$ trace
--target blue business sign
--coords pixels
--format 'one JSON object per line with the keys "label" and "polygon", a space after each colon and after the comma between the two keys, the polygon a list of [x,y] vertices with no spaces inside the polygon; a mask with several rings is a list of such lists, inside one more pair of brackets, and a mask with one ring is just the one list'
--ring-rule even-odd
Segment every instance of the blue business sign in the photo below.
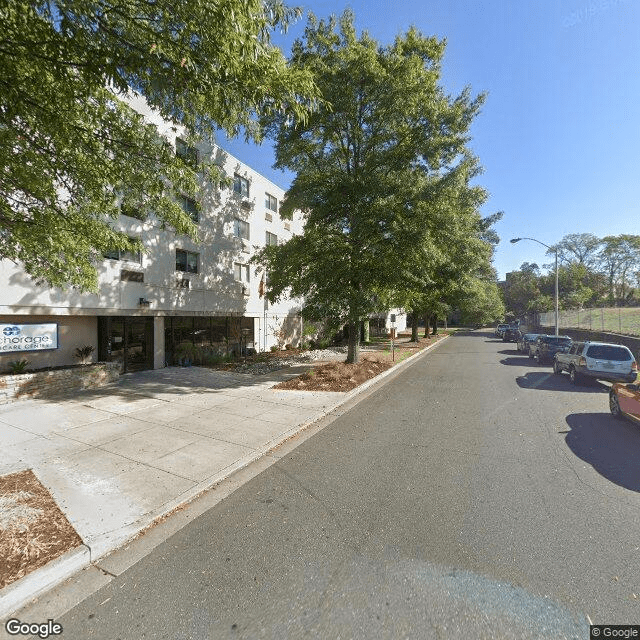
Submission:
{"label": "blue business sign", "polygon": [[46,350],[58,348],[58,323],[46,323],[44,324],[0,324],[0,352],[3,353]]}

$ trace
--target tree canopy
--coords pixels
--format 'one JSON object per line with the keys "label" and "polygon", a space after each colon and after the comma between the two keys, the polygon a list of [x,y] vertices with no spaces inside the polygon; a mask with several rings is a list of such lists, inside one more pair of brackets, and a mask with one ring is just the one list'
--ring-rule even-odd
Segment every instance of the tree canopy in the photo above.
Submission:
{"label": "tree canopy", "polygon": [[[485,96],[472,97],[468,88],[452,99],[439,85],[445,42],[411,29],[388,46],[382,46],[366,33],[357,36],[350,10],[339,19],[318,20],[311,16],[303,39],[294,44],[290,66],[311,72],[325,102],[304,121],[294,121],[277,113],[264,120],[267,132],[276,139],[276,166],[292,170],[296,174],[280,211],[285,217],[297,209],[305,213],[304,233],[281,246],[265,248],[256,260],[269,271],[269,299],[274,300],[286,293],[305,297],[305,315],[333,318],[350,325],[348,362],[358,361],[358,323],[372,313],[406,299],[406,292],[422,289],[433,281],[432,276],[464,242],[488,230],[480,227],[473,203],[482,197],[482,192],[467,185],[477,171],[477,162],[467,147],[470,125]],[[473,209],[473,221],[464,213]]]}
{"label": "tree canopy", "polygon": [[290,67],[280,50],[269,42],[272,29],[285,27],[296,14],[277,0],[200,0],[193,2],[129,0],[13,0],[0,6],[0,257],[20,263],[31,276],[57,286],[71,285],[90,290],[97,286],[95,260],[111,248],[136,249],[128,237],[115,231],[110,221],[118,216],[120,202],[151,212],[179,233],[196,234],[195,226],[175,200],[177,193],[196,194],[196,169],[175,154],[174,147],[127,105],[125,98],[132,91],[139,93],[163,117],[184,127],[188,136],[210,135],[219,127],[234,135],[244,130],[248,136],[260,137],[259,117],[278,111],[295,121],[304,119],[317,95],[310,73],[301,67]]}
{"label": "tree canopy", "polygon": [[[640,305],[640,236],[628,234],[599,238],[591,234],[568,234],[546,253],[554,255],[557,246],[559,261],[558,277],[559,285],[559,308],[564,309],[577,309],[593,306]],[[543,312],[553,309],[554,297],[555,275],[552,268],[547,274],[541,274],[537,265],[524,263],[519,270],[508,275],[504,289],[506,306],[511,314],[518,316],[533,312]]]}

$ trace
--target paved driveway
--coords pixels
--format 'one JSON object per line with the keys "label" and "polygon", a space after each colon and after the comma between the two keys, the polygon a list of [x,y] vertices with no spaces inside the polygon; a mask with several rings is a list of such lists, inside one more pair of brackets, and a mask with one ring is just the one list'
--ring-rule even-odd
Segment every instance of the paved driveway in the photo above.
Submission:
{"label": "paved driveway", "polygon": [[283,370],[264,376],[252,376],[195,368],[170,368],[124,375],[118,383],[58,400],[32,400],[0,407],[0,475],[31,468],[50,491],[95,558],[111,550],[159,516],[194,496],[258,457],[305,425],[327,413],[344,399],[344,393],[317,393],[271,390],[274,383],[300,373],[300,367]]}

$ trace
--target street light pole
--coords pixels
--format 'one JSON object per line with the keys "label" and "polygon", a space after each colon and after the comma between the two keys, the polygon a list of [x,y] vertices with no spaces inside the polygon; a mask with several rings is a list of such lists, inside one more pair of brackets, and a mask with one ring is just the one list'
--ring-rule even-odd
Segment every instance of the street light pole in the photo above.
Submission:
{"label": "street light pole", "polygon": [[527,237],[523,237],[521,238],[514,238],[509,241],[512,243],[516,243],[522,240],[530,240],[536,242],[549,249],[555,251],[555,335],[559,336],[559,299],[558,276],[558,251],[557,247],[553,248],[536,239]]}

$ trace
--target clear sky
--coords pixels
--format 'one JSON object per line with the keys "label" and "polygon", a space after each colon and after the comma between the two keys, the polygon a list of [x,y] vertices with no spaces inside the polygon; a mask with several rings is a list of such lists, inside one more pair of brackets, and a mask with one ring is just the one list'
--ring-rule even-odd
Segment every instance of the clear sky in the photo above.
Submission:
{"label": "clear sky", "polygon": [[[503,211],[505,217],[495,226],[501,238],[494,261],[500,279],[526,261],[547,264],[553,260],[542,246],[525,240],[511,245],[510,238],[530,236],[550,246],[568,233],[592,233],[599,237],[624,233],[640,234],[640,0],[424,0],[412,1],[357,0],[346,4],[338,0],[313,0],[299,5],[321,17],[342,13],[347,6],[355,12],[357,30],[366,30],[383,45],[414,24],[423,34],[447,39],[441,84],[453,96],[469,85],[473,93],[488,92],[488,98],[472,128],[472,146],[485,170],[479,181],[491,194],[482,215]],[[292,176],[273,169],[273,150],[269,141],[260,146],[219,140],[228,151],[286,189]],[[277,42],[288,56],[294,38],[300,36],[306,23],[305,17]]]}

